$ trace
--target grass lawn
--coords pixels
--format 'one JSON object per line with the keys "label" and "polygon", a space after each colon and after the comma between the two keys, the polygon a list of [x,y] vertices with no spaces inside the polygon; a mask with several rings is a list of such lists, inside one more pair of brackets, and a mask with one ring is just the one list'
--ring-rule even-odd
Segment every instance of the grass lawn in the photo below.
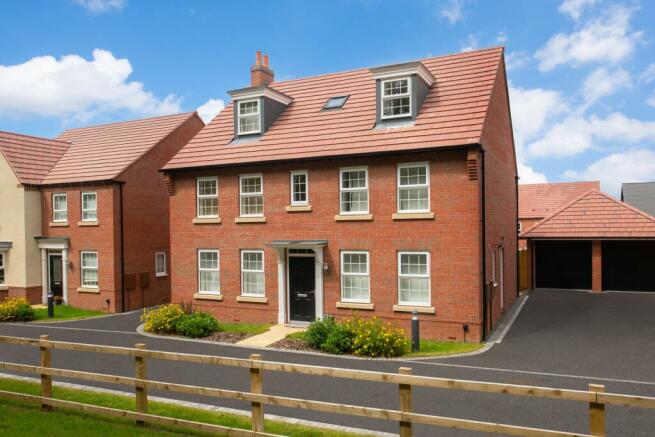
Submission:
{"label": "grass lawn", "polygon": [[265,323],[259,324],[239,323],[219,322],[220,328],[220,332],[237,333],[245,333],[251,335],[257,335],[266,332],[271,326],[271,324]]}
{"label": "grass lawn", "polygon": [[50,319],[47,312],[47,308],[34,308],[35,316],[35,321],[60,320],[80,319],[101,316],[107,314],[100,311],[94,311],[81,309],[65,305],[55,305],[54,310],[54,318]]}
{"label": "grass lawn", "polygon": [[[88,414],[56,407],[52,412],[42,412],[38,404],[28,404],[0,398],[0,435],[21,436],[46,435],[50,437],[67,437],[72,435],[97,436],[138,436],[211,435],[206,433],[165,426],[151,425],[137,427],[129,420],[105,417],[95,414]],[[245,429],[250,429],[250,418],[231,414],[226,414],[151,401],[148,405],[150,414]],[[53,386],[53,394],[55,398],[119,409],[134,411],[134,398],[132,397],[65,388]],[[356,437],[353,434],[270,421],[266,420],[264,429],[270,433],[295,437]],[[40,391],[38,383],[0,378],[0,390],[38,395]]]}
{"label": "grass lawn", "polygon": [[[420,340],[420,352],[414,353],[410,352],[402,357],[421,357],[438,356],[463,353],[472,352],[477,350],[483,347],[483,344],[479,343],[448,342],[444,341],[425,340]],[[287,335],[287,338],[299,340],[305,340],[305,332],[297,332]]]}

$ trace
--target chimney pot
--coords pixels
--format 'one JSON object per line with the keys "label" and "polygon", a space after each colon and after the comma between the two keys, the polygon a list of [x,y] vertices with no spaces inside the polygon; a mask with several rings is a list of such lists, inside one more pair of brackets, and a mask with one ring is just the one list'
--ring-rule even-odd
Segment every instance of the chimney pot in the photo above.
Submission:
{"label": "chimney pot", "polygon": [[256,65],[261,65],[262,63],[262,52],[258,50],[257,52],[256,50]]}
{"label": "chimney pot", "polygon": [[263,57],[263,63],[264,67],[269,67],[269,58],[268,54],[264,54]]}
{"label": "chimney pot", "polygon": [[256,63],[251,68],[251,86],[255,87],[264,85],[265,86],[269,84],[274,81],[274,75],[273,71],[269,67],[269,55],[263,55],[263,62],[262,59],[262,55],[261,51],[256,51]]}

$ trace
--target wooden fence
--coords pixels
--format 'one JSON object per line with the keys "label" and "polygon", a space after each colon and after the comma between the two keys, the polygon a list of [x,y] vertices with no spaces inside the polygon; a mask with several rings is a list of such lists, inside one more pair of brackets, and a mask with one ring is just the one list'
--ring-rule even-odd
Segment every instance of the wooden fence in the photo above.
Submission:
{"label": "wooden fence", "polygon": [[[412,426],[416,424],[518,436],[605,436],[605,408],[609,405],[655,409],[655,397],[644,397],[604,392],[604,386],[591,384],[587,391],[439,378],[413,375],[411,368],[401,367],[397,373],[376,372],[287,363],[263,361],[261,355],[253,354],[247,359],[147,350],[144,344],[137,344],[132,348],[52,341],[45,334],[38,339],[0,336],[0,343],[38,347],[40,351],[40,366],[0,362],[0,368],[9,371],[41,375],[41,396],[29,395],[0,390],[0,398],[7,398],[40,404],[46,410],[59,407],[134,420],[139,424],[150,423],[169,425],[233,436],[273,436],[264,432],[264,405],[270,405],[394,421],[398,423],[401,437],[412,436]],[[573,401],[587,403],[589,412],[589,434],[584,434],[446,417],[416,413],[412,411],[412,387],[423,387]],[[263,371],[280,372],[393,384],[398,385],[399,409],[395,410],[318,401],[263,394]],[[156,390],[251,402],[251,431],[148,414],[148,390]],[[147,380],[147,363],[152,359],[237,367],[248,369],[250,377],[250,391],[238,391]],[[52,377],[72,378],[81,380],[131,386],[136,393],[135,411],[120,410],[52,398]],[[135,377],[130,377],[52,368],[52,350],[67,350],[128,356],[134,359]]]}
{"label": "wooden fence", "polygon": [[529,265],[529,255],[528,250],[519,250],[518,253],[519,282],[519,290],[525,290],[530,288]]}

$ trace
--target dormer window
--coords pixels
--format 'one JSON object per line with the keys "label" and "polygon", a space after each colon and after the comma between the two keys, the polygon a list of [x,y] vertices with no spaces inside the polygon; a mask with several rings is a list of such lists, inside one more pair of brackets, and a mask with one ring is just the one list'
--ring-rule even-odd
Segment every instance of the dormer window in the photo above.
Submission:
{"label": "dormer window", "polygon": [[412,115],[411,104],[411,78],[399,78],[401,79],[385,80],[381,81],[381,97],[382,119],[388,119],[404,117],[409,117]]}
{"label": "dormer window", "polygon": [[260,114],[260,104],[259,99],[242,101],[238,102],[238,131],[239,135],[243,135],[259,133],[261,132]]}

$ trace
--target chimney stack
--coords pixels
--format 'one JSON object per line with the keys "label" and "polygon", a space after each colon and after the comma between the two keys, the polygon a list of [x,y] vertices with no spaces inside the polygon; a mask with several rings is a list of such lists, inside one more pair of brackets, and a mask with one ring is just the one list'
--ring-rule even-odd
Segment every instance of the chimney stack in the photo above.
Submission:
{"label": "chimney stack", "polygon": [[267,85],[274,81],[274,75],[273,71],[269,67],[269,56],[265,54],[262,62],[262,55],[261,51],[256,51],[256,62],[251,68],[251,86],[255,87],[263,85]]}

